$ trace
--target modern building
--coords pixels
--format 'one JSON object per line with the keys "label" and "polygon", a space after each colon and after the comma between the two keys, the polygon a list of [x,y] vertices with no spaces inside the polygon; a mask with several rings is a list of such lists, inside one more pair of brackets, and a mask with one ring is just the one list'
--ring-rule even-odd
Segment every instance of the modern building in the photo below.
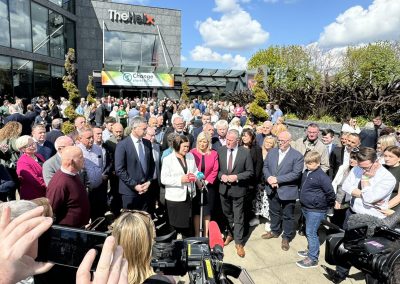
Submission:
{"label": "modern building", "polygon": [[0,88],[0,97],[24,97],[28,99],[39,95],[58,97],[66,95],[62,85],[63,67],[65,54],[70,47],[76,49],[77,69],[77,85],[84,97],[89,75],[94,75],[96,88],[100,95],[110,94],[114,96],[158,96],[179,97],[182,83],[186,81],[192,91],[198,94],[221,92],[227,87],[231,90],[246,88],[246,71],[186,68],[181,67],[181,11],[170,9],[114,3],[109,0],[0,0]]}

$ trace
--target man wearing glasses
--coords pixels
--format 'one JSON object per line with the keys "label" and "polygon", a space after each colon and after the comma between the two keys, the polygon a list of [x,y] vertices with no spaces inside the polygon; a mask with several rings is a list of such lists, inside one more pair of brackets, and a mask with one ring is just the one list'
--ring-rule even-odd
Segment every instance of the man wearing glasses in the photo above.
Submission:
{"label": "man wearing glasses", "polygon": [[[396,183],[394,176],[377,161],[377,156],[376,152],[373,148],[365,147],[360,147],[356,154],[356,158],[358,162],[358,166],[354,167],[344,182],[342,188],[344,191],[352,196],[350,203],[350,209],[347,214],[344,224],[344,229],[347,229],[347,223],[348,217],[352,214],[365,214],[382,219],[386,217],[381,211],[381,209],[387,209],[389,200]],[[349,266],[337,266],[335,271],[325,267],[328,279],[335,283],[339,283],[345,279],[348,275],[350,268]]]}
{"label": "man wearing glasses", "polygon": [[269,208],[271,222],[270,231],[262,235],[262,239],[278,238],[282,233],[282,241],[281,248],[285,251],[289,251],[289,243],[295,236],[295,232],[294,211],[296,199],[298,198],[298,186],[302,173],[304,165],[304,159],[302,154],[290,146],[291,139],[291,135],[287,130],[278,135],[278,142],[279,148],[274,148],[270,150],[264,162],[263,172],[266,180],[266,191],[268,196]]}
{"label": "man wearing glasses", "polygon": [[184,131],[185,127],[185,123],[182,117],[177,115],[172,118],[172,128],[170,127],[165,130],[165,132],[161,148],[163,151],[168,148],[168,138],[167,140],[168,134],[169,134],[173,132],[180,135],[186,135],[189,140],[190,146],[190,150],[193,146],[194,141],[194,137],[190,134]]}

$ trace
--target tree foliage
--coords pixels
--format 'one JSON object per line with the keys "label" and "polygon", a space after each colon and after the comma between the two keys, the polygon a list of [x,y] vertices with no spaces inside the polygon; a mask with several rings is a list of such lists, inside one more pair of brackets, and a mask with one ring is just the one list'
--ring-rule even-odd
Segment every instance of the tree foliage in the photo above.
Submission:
{"label": "tree foliage", "polygon": [[252,102],[249,107],[249,115],[252,121],[257,124],[264,121],[268,119],[268,115],[265,110],[265,105],[266,105],[268,101],[268,97],[264,89],[265,88],[264,79],[264,73],[262,69],[263,68],[259,68],[255,78],[256,83],[253,89],[254,96],[254,100]]}
{"label": "tree foliage", "polygon": [[249,60],[248,67],[253,68],[263,67],[267,71],[266,78],[266,89],[272,101],[278,102],[286,112],[294,113],[300,118],[306,118],[310,116],[321,117],[325,115],[330,115],[339,121],[349,115],[370,117],[378,114],[394,123],[398,123],[400,119],[400,75],[400,48],[398,43],[379,42],[359,47],[349,47],[341,56],[337,54],[334,56],[325,52],[307,47],[295,46],[274,46],[258,52]]}
{"label": "tree foliage", "polygon": [[187,77],[182,84],[182,91],[180,99],[181,102],[189,103],[190,101],[188,95],[190,93],[190,89],[188,85],[189,83]]}
{"label": "tree foliage", "polygon": [[95,96],[96,98],[97,92],[93,84],[93,76],[89,75],[88,78],[88,84],[86,88],[87,94],[87,100],[89,104],[89,105],[95,103],[96,101]]}

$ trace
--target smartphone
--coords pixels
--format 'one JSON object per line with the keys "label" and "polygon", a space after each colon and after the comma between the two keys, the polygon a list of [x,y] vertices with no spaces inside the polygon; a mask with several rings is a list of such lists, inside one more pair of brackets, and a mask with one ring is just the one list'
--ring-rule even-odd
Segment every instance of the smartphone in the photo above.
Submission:
{"label": "smartphone", "polygon": [[77,268],[80,264],[88,251],[93,248],[97,251],[96,257],[93,263],[91,270],[95,270],[99,259],[104,242],[108,235],[106,233],[84,230],[61,226],[54,225],[40,237],[38,243],[38,252],[37,261],[50,262],[60,265]]}

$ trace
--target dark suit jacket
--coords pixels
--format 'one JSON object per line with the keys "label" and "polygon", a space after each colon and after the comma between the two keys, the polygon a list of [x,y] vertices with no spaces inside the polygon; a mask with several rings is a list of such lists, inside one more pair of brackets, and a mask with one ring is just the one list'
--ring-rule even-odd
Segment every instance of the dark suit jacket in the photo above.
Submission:
{"label": "dark suit jacket", "polygon": [[[249,183],[254,174],[252,157],[249,150],[239,145],[238,150],[232,169],[231,175],[238,175],[238,181],[229,185],[220,181],[219,192],[223,195],[228,195],[232,197],[241,197],[246,195],[247,190],[249,186]],[[221,175],[229,175],[227,167],[227,147],[223,145],[218,151],[219,168],[218,175],[218,179],[221,180]]]}
{"label": "dark suit jacket", "polygon": [[277,178],[279,187],[277,189],[271,187],[267,182],[266,186],[266,190],[268,195],[272,194],[273,192],[277,190],[278,196],[281,200],[294,200],[298,198],[298,188],[304,166],[304,159],[302,154],[296,150],[291,147],[290,148],[278,167],[279,153],[279,148],[274,148],[269,151],[264,163],[263,171],[265,180],[267,180],[270,176],[274,176]]}
{"label": "dark suit jacket", "polygon": [[212,145],[212,149],[216,151],[218,151],[218,149],[222,147],[222,145],[219,139],[219,136],[217,135],[215,136],[213,136],[211,140]]}
{"label": "dark suit jacket", "polygon": [[330,170],[329,168],[328,174],[331,178],[333,180],[337,173],[339,168],[343,163],[343,162],[345,147],[335,147],[331,153],[329,159],[330,157],[329,163],[330,161]]}
{"label": "dark suit jacket", "polygon": [[64,135],[65,134],[61,131],[56,129],[55,129],[51,130],[52,131],[46,133],[46,140],[54,144],[56,139],[59,137]]}
{"label": "dark suit jacket", "polygon": [[333,165],[334,162],[333,161],[335,155],[334,154],[335,149],[340,148],[342,148],[338,146],[338,145],[333,143],[332,145],[331,152],[329,154],[329,163],[330,167],[327,173],[329,177],[333,180],[336,173],[334,172]]}
{"label": "dark suit jacket", "polygon": [[142,170],[140,161],[131,137],[132,136],[128,136],[117,144],[115,152],[115,170],[116,174],[119,178],[119,193],[122,194],[132,196],[137,196],[138,194],[135,189],[136,185],[152,180],[155,167],[155,165],[152,153],[152,147],[151,142],[145,139],[142,139],[145,151],[145,158],[147,161],[147,169],[144,171]]}
{"label": "dark suit jacket", "polygon": [[255,143],[250,150],[250,153],[252,158],[253,164],[254,175],[252,179],[251,183],[255,186],[261,182],[262,182],[263,168],[263,161],[262,152],[261,148],[257,145]]}
{"label": "dark suit jacket", "polygon": [[[174,132],[174,129],[171,127],[167,127],[169,128],[166,128],[163,138],[163,141],[161,147],[162,152],[168,148],[168,140],[167,138],[170,133]],[[193,147],[194,140],[193,135],[192,135],[188,133],[184,132],[183,134],[188,137],[190,145],[190,149],[194,148]]]}
{"label": "dark suit jacket", "polygon": [[38,143],[37,146],[37,153],[41,154],[45,159],[46,160],[50,159],[56,152],[56,150],[53,143],[52,143],[47,140],[46,139],[42,146],[41,147]]}

